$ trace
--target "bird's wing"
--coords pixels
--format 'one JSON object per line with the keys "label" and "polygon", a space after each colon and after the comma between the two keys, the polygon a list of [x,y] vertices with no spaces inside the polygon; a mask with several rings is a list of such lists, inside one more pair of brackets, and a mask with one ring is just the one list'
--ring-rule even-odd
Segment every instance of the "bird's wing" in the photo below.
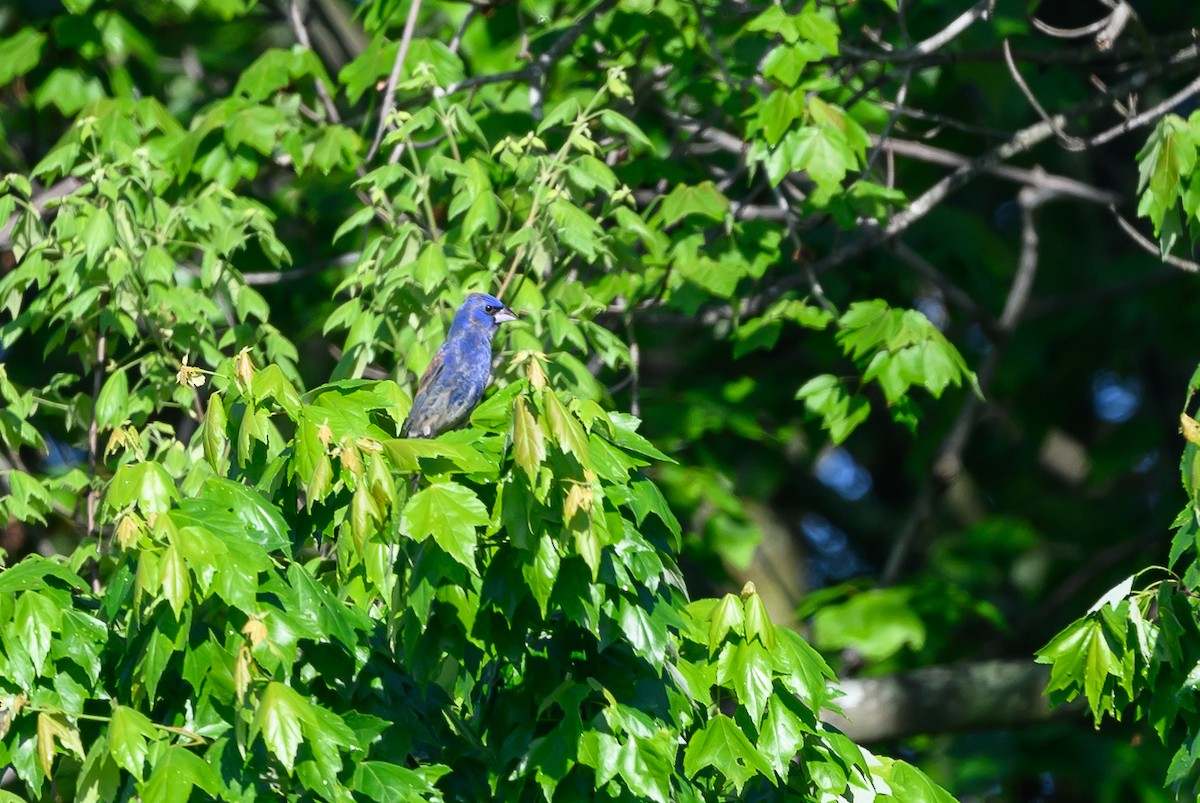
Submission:
{"label": "bird's wing", "polygon": [[427,394],[432,386],[436,384],[439,378],[443,374],[445,367],[445,354],[444,349],[439,349],[430,363],[422,377],[421,381],[418,387],[414,403]]}
{"label": "bird's wing", "polygon": [[431,434],[422,432],[426,425],[427,421],[436,411],[431,408],[432,399],[436,394],[432,392],[445,370],[445,356],[444,349],[439,349],[423,375],[416,392],[411,410],[402,430],[402,436],[407,437],[422,437]]}

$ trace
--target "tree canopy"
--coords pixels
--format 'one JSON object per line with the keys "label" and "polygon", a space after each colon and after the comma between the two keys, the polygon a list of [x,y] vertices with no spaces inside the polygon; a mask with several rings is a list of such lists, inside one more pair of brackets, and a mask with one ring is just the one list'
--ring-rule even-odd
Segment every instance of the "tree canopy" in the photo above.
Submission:
{"label": "tree canopy", "polygon": [[[1197,709],[1200,449],[1191,297],[1200,214],[1200,12],[1164,0],[1061,3],[645,0],[67,1],[0,8],[0,566],[0,799],[647,800],[1170,800],[1200,793]],[[466,293],[492,291],[523,316],[498,334],[493,387],[464,428],[427,441],[399,437],[417,383]]]}

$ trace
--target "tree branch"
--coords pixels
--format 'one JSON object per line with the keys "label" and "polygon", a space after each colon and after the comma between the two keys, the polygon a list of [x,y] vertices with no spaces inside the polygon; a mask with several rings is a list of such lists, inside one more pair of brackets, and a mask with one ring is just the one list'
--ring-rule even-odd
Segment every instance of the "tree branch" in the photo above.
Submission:
{"label": "tree branch", "polygon": [[413,36],[417,19],[421,5],[421,0],[412,0],[406,20],[396,57],[388,78],[381,107],[378,127],[365,159],[367,163],[372,161],[388,128],[388,118],[393,106],[396,88]]}
{"label": "tree branch", "polygon": [[1155,120],[1163,114],[1199,92],[1200,92],[1200,76],[1183,88],[1154,106],[1135,116],[1129,118],[1120,124],[1090,138],[1085,142],[1089,147],[1103,144],[1149,122]]}
{"label": "tree branch", "polygon": [[856,742],[881,742],[914,735],[1013,727],[1077,716],[1082,707],[1081,703],[1051,707],[1044,693],[1049,680],[1050,668],[1030,661],[998,660],[928,667],[881,677],[841,680],[839,685],[844,696],[836,700],[846,716],[822,711],[822,720],[836,727]]}
{"label": "tree branch", "polygon": [[435,89],[435,93],[442,95],[449,95],[468,89],[491,84],[526,80],[539,83],[563,54],[583,33],[591,22],[598,16],[616,5],[616,0],[600,0],[595,5],[564,30],[563,34],[557,39],[546,52],[540,55],[527,67],[517,70],[466,78],[447,87]]}
{"label": "tree branch", "polygon": [[[1069,177],[1044,172],[1039,168],[1029,169],[1013,167],[1008,165],[993,165],[982,169],[984,173],[1009,181],[1041,189],[1052,190],[1061,195],[1089,202],[1109,206],[1123,199],[1115,193],[1109,192]],[[954,152],[919,142],[907,140],[888,139],[879,143],[879,147],[896,154],[929,163],[953,167],[961,167],[971,164],[970,158]],[[872,142],[879,141],[876,136],[872,135]]]}
{"label": "tree branch", "polygon": [[[1169,70],[1192,64],[1200,53],[1200,46],[1192,45],[1176,53],[1164,64],[1159,64],[1135,74],[1105,94],[1087,100],[1068,112],[1056,115],[1049,121],[1040,121],[1016,132],[1011,138],[981,155],[961,165],[912,201],[907,208],[893,216],[885,226],[871,225],[864,236],[830,253],[813,263],[812,268],[817,275],[857,258],[876,246],[893,238],[927,215],[953,192],[965,185],[978,175],[992,170],[1014,156],[1026,152],[1053,136],[1055,126],[1061,126],[1066,119],[1087,114],[1103,106],[1109,98],[1140,89]],[[800,273],[783,277],[765,292],[746,299],[740,307],[741,314],[756,314],[782,294],[806,282],[806,275]],[[731,316],[734,312],[727,305],[702,312],[696,317],[706,325],[712,325]]]}
{"label": "tree branch", "polygon": [[1120,214],[1115,206],[1109,206],[1110,210],[1119,227],[1128,235],[1133,242],[1147,252],[1159,257],[1165,263],[1190,273],[1200,272],[1200,264],[1190,260],[1174,256],[1170,254],[1162,255],[1159,247],[1143,235],[1128,221]]}
{"label": "tree branch", "polygon": [[[958,479],[962,471],[962,456],[983,404],[981,395],[968,394],[949,432],[940,445],[931,468],[931,477],[927,479],[893,545],[881,574],[881,584],[890,585],[897,581],[922,526],[932,514],[937,498]],[[1022,243],[1017,269],[995,329],[997,335],[977,375],[980,392],[986,392],[994,377],[1005,344],[1010,339],[1029,300],[1038,265],[1038,236],[1033,215],[1038,206],[1054,197],[1054,192],[1026,187],[1019,193],[1022,227]]]}
{"label": "tree branch", "polygon": [[908,62],[917,60],[939,50],[977,21],[985,18],[991,13],[995,0],[981,0],[941,30],[911,47],[898,50],[872,52],[842,45],[842,52],[854,57],[889,62]]}
{"label": "tree branch", "polygon": [[[64,178],[40,192],[34,194],[30,202],[31,206],[42,216],[47,215],[47,207],[53,202],[69,196],[83,186],[83,182],[73,176]],[[12,215],[0,230],[0,251],[10,250],[12,245],[12,233],[21,213],[19,212]]]}
{"label": "tree branch", "polygon": [[[300,4],[301,0],[291,0],[288,4],[288,18],[294,34],[301,45],[308,49],[313,50],[311,40],[304,22]],[[314,82],[315,89],[330,121],[340,124],[341,118],[328,88],[320,77],[315,77]]]}

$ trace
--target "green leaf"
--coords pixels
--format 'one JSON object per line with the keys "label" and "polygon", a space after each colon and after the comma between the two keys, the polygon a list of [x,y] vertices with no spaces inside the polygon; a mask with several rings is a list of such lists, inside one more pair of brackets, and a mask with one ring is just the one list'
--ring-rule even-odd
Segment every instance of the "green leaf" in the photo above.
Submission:
{"label": "green leaf", "polygon": [[745,633],[747,640],[757,639],[768,651],[774,649],[776,643],[775,628],[771,622],[768,613],[761,597],[757,592],[752,592],[744,598]]}
{"label": "green leaf", "polygon": [[835,650],[852,647],[860,652],[870,661],[882,661],[906,647],[919,650],[925,643],[926,627],[914,611],[910,601],[911,589],[885,588],[863,591],[843,603],[822,608],[813,617],[813,641],[818,648]]}
{"label": "green leaf", "polygon": [[360,160],[359,152],[362,144],[358,134],[352,130],[340,125],[326,125],[314,146],[311,157],[311,164],[326,175],[335,167],[350,169],[357,165]]}
{"label": "green leaf", "polygon": [[759,105],[757,121],[762,129],[768,144],[772,146],[776,145],[794,122],[804,112],[804,93],[800,91],[777,91],[773,92]]}
{"label": "green leaf", "polygon": [[261,697],[250,726],[249,739],[252,743],[261,732],[264,743],[290,774],[294,768],[295,758],[302,739],[301,722],[311,717],[311,703],[292,688],[273,680],[267,686]]}
{"label": "green leaf", "polygon": [[901,760],[881,759],[883,767],[875,770],[876,774],[883,778],[889,785],[891,793],[881,799],[917,803],[956,803],[955,798],[918,769]]}
{"label": "green leaf", "polygon": [[55,586],[47,580],[52,578],[76,589],[83,589],[88,586],[82,578],[62,563],[61,557],[46,557],[34,554],[25,558],[18,563],[0,571],[0,595],[13,595],[20,591],[48,589]]}
{"label": "green leaf", "polygon": [[226,449],[228,442],[226,430],[227,421],[223,398],[220,393],[214,393],[209,400],[206,417],[204,422],[203,445],[205,458],[214,471],[220,472],[225,460]]}
{"label": "green leaf", "polygon": [[626,117],[610,109],[603,109],[600,114],[600,120],[601,124],[612,131],[626,135],[637,148],[644,151],[652,149],[652,143],[642,130]]}
{"label": "green leaf", "polygon": [[189,798],[193,788],[199,787],[211,796],[216,797],[223,787],[216,772],[206,761],[182,746],[175,745],[167,747],[158,759],[148,780],[138,785],[143,803],[176,803]]}
{"label": "green leaf", "polygon": [[675,749],[665,731],[661,731],[655,739],[634,735],[622,745],[617,755],[617,766],[619,774],[625,781],[631,792],[643,800],[651,800],[664,803],[671,799],[670,781],[675,765]]}
{"label": "green leaf", "polygon": [[681,535],[682,527],[672,511],[666,499],[659,488],[651,480],[636,480],[630,486],[631,493],[629,499],[629,504],[640,527],[648,514],[654,513],[666,526],[670,532],[677,536]]}
{"label": "green leaf", "polygon": [[751,642],[734,645],[722,653],[718,666],[718,683],[733,688],[756,728],[760,722],[768,700],[772,696],[773,678],[772,661],[768,652],[761,644]]}
{"label": "green leaf", "polygon": [[740,631],[743,627],[743,609],[737,596],[730,594],[726,594],[712,611],[708,635],[708,643],[710,655],[715,653],[724,642],[727,635],[732,631]]}
{"label": "green leaf", "polygon": [[126,464],[119,467],[109,485],[105,498],[105,504],[110,508],[118,511],[135,505],[145,514],[166,512],[174,499],[178,498],[178,493],[173,480],[161,464],[154,462],[144,462],[133,464]]}
{"label": "green leaf", "polygon": [[18,76],[23,75],[35,67],[40,62],[42,49],[46,41],[46,35],[29,27],[23,27],[12,36],[0,41],[0,88],[5,86]]}
{"label": "green leaf", "polygon": [[762,775],[774,781],[775,775],[769,762],[763,757],[733,720],[723,714],[717,714],[691,737],[685,750],[683,766],[685,774],[694,779],[703,769],[714,768],[733,784],[735,790],[739,795],[746,782],[756,775]]}
{"label": "green leaf", "polygon": [[549,431],[557,446],[566,454],[573,454],[583,467],[590,466],[590,451],[586,433],[578,420],[560,400],[554,391],[548,390],[544,395],[545,413]]}
{"label": "green leaf", "polygon": [[191,588],[191,580],[185,563],[179,551],[174,545],[170,545],[162,556],[160,563],[162,592],[178,618],[189,599]]}
{"label": "green leaf", "polygon": [[283,113],[277,108],[270,106],[253,105],[243,109],[233,116],[232,120],[224,126],[224,138],[231,149],[236,149],[240,144],[244,144],[265,156],[270,156],[274,150],[279,130],[285,120]]}
{"label": "green leaf", "polygon": [[473,573],[477,571],[474,556],[477,539],[477,528],[489,524],[490,518],[484,505],[469,488],[453,482],[444,482],[429,486],[415,494],[406,504],[400,520],[400,531],[409,538],[419,541],[432,537],[447,553]]}
{"label": "green leaf", "polygon": [[119,766],[141,781],[148,750],[147,740],[157,739],[158,733],[149,719],[144,715],[131,707],[118,705],[115,710],[107,731],[109,751],[112,757]]}
{"label": "green leaf", "polygon": [[11,495],[6,498],[0,497],[0,501],[6,501],[7,514],[22,521],[37,521],[44,524],[46,522],[45,515],[53,508],[53,500],[45,483],[34,477],[18,469],[12,469],[1,473],[10,487]]}
{"label": "green leaf", "polygon": [[380,761],[365,761],[357,763],[351,784],[353,790],[378,803],[440,803],[443,799],[441,792],[433,785],[438,778],[449,771],[449,767],[442,765],[424,766],[414,769]]}
{"label": "green leaf", "polygon": [[420,284],[423,290],[430,292],[447,278],[447,262],[441,245],[435,242],[430,242],[424,247],[413,268],[413,275]]}
{"label": "green leaf", "polygon": [[228,479],[210,476],[205,482],[198,496],[181,501],[177,517],[182,523],[193,523],[218,533],[222,531],[236,533],[268,551],[287,550],[291,544],[290,528],[277,508],[254,489]]}
{"label": "green leaf", "polygon": [[634,651],[657,669],[661,667],[666,655],[668,633],[666,621],[654,611],[647,611],[636,602],[623,597],[618,605],[618,620],[625,638]]}
{"label": "green leaf", "polygon": [[683,218],[694,214],[717,221],[723,221],[729,209],[729,199],[709,180],[694,186],[679,184],[663,199],[661,211],[664,227],[673,225]]}
{"label": "green leaf", "polygon": [[552,590],[560,569],[561,559],[555,541],[548,533],[539,539],[536,551],[528,561],[522,565],[522,574],[543,615],[545,615]]}
{"label": "green leaf", "polygon": [[555,225],[555,230],[563,243],[585,259],[592,260],[597,258],[604,233],[598,222],[587,212],[570,202],[555,199],[550,205],[550,213]]}
{"label": "green leaf", "polygon": [[537,421],[527,407],[522,397],[517,397],[514,408],[513,431],[513,452],[515,461],[527,474],[531,484],[535,483],[538,470],[546,458],[545,436]]}
{"label": "green leaf", "polygon": [[255,373],[252,383],[252,392],[255,399],[259,401],[264,401],[270,399],[276,401],[286,414],[293,419],[297,418],[300,412],[301,402],[300,394],[278,365],[272,364]]}
{"label": "green leaf", "polygon": [[759,730],[758,747],[780,777],[786,777],[791,763],[802,747],[805,733],[811,730],[803,724],[797,715],[790,710],[779,695],[773,695],[767,700],[766,715]]}
{"label": "green leaf", "polygon": [[13,625],[20,644],[31,660],[35,674],[41,674],[50,651],[52,636],[59,630],[62,614],[51,599],[36,591],[25,591],[17,599],[13,615]]}
{"label": "green leaf", "polygon": [[1142,200],[1144,204],[1151,202],[1149,206],[1139,207],[1139,215],[1150,216],[1157,234],[1168,212],[1174,210],[1176,200],[1181,194],[1181,177],[1190,175],[1195,168],[1197,157],[1197,144],[1186,121],[1174,114],[1168,114],[1161,119],[1137,157],[1139,168],[1138,192],[1143,193]]}
{"label": "green leaf", "polygon": [[793,170],[805,170],[816,184],[826,191],[833,192],[838,190],[848,171],[857,169],[857,160],[844,135],[833,126],[825,125],[804,127],[790,134]]}
{"label": "green leaf", "polygon": [[803,38],[818,45],[831,55],[838,55],[838,40],[841,30],[836,22],[823,14],[820,10],[812,7],[805,7],[796,18],[798,30]]}
{"label": "green leaf", "polygon": [[719,298],[732,298],[743,274],[733,265],[704,257],[695,259],[687,258],[676,262],[676,270],[680,277],[690,281]]}
{"label": "green leaf", "polygon": [[85,250],[86,259],[89,266],[96,266],[106,251],[115,241],[115,227],[107,208],[96,208],[89,217],[80,234]]}
{"label": "green leaf", "polygon": [[96,405],[96,415],[97,425],[103,430],[111,429],[121,424],[126,417],[126,408],[129,393],[128,380],[125,370],[117,370],[105,381],[97,398]]}

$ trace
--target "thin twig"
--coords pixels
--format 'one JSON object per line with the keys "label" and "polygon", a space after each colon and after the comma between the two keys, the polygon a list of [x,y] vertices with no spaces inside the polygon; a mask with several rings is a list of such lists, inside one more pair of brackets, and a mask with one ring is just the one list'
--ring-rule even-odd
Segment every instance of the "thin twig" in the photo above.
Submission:
{"label": "thin twig", "polygon": [[[802,254],[803,246],[796,227],[795,216],[787,200],[778,186],[772,186],[771,189],[778,206],[785,214],[784,219],[789,238],[793,245],[793,260],[798,264],[803,263]],[[812,294],[820,306],[836,319],[840,313],[827,297],[816,275],[812,272],[810,263],[804,263],[804,272]]]}
{"label": "thin twig", "polygon": [[472,3],[468,8],[463,20],[457,29],[449,44],[449,48],[451,52],[457,54],[459,48],[466,29],[474,17],[478,7]]}
{"label": "thin twig", "polygon": [[1135,116],[1131,117],[1120,124],[1086,140],[1086,145],[1090,147],[1103,144],[1147,123],[1156,119],[1166,111],[1175,107],[1200,91],[1200,77],[1198,77],[1183,88],[1154,106]]}
{"label": "thin twig", "polygon": [[1014,81],[1026,99],[1042,119],[1053,127],[1054,134],[1064,148],[1070,151],[1079,151],[1085,148],[1084,142],[1078,138],[1066,134],[1062,128],[1062,124],[1055,122],[1037,99],[1021,75],[1014,61],[1008,40],[1006,38],[1002,44],[1006,64]]}
{"label": "thin twig", "polygon": [[[888,586],[896,581],[924,523],[931,516],[938,496],[956,480],[962,471],[962,456],[983,404],[980,395],[968,394],[948,434],[940,446],[931,468],[931,476],[926,482],[890,551],[881,575],[881,582]],[[1019,193],[1022,227],[1022,241],[1017,270],[1007,296],[1004,308],[997,322],[998,335],[977,374],[978,386],[983,392],[991,385],[1005,344],[1011,337],[1030,299],[1033,282],[1038,268],[1038,237],[1034,216],[1036,208],[1056,195],[1051,191],[1026,188]]]}
{"label": "thin twig", "polygon": [[[361,255],[360,251],[352,251],[325,262],[285,271],[261,271],[241,273],[241,279],[246,285],[259,286],[279,284],[299,280],[332,269],[345,267],[358,261]],[[189,272],[199,273],[198,269]]]}
{"label": "thin twig", "polygon": [[413,36],[417,19],[421,5],[421,0],[412,0],[406,20],[401,39],[393,65],[386,84],[377,130],[365,159],[368,164],[372,161],[388,128],[388,118],[393,106],[396,88]]}
{"label": "thin twig", "polygon": [[904,108],[914,68],[910,65],[904,68],[904,75],[900,88],[897,93],[895,102],[886,124],[868,158],[862,171],[865,176],[871,174],[872,169]]}
{"label": "thin twig", "polygon": [[[817,275],[857,258],[876,246],[893,238],[926,216],[953,192],[968,183],[978,175],[992,170],[1014,156],[1027,151],[1054,135],[1054,127],[1069,117],[1082,116],[1102,106],[1110,96],[1099,96],[1085,101],[1066,113],[1057,115],[1050,121],[1040,121],[1018,131],[1008,140],[960,166],[912,201],[906,209],[892,217],[886,225],[866,227],[866,233],[857,240],[835,250],[813,263],[812,268]],[[1167,71],[1194,62],[1200,50],[1197,46],[1190,46],[1175,54],[1167,64],[1159,64],[1132,76],[1113,89],[1113,96],[1138,90]],[[744,300],[739,309],[740,314],[753,314],[762,309],[781,294],[807,281],[806,276],[793,274],[782,278],[765,292]],[[730,307],[723,306],[711,309],[696,316],[698,322],[708,326],[728,318],[734,313]]]}
{"label": "thin twig", "polygon": [[[88,536],[97,536],[97,550],[99,554],[102,546],[99,542],[99,534],[96,519],[96,510],[100,494],[100,489],[97,481],[98,433],[97,403],[102,387],[105,368],[107,339],[105,332],[99,332],[95,355],[96,363],[93,370],[93,382],[92,409],[87,436],[88,450],[88,465],[90,484],[86,502],[86,523]],[[99,560],[92,562],[91,577],[94,592],[99,592]]]}
{"label": "thin twig", "polygon": [[903,241],[898,241],[892,251],[900,260],[908,265],[919,275],[936,286],[952,304],[959,307],[972,317],[991,338],[998,337],[998,325],[996,319],[973,299],[969,294],[953,282],[949,278],[917,251]]}
{"label": "thin twig", "polygon": [[434,91],[443,96],[457,93],[467,89],[497,83],[528,80],[540,82],[549,70],[575,41],[581,36],[589,24],[599,15],[616,5],[616,0],[600,0],[592,8],[582,14],[578,19],[565,29],[563,33],[546,52],[536,57],[530,65],[521,69],[500,73],[469,77],[444,88],[439,88]]}
{"label": "thin twig", "polygon": [[[49,205],[70,195],[83,186],[83,181],[71,175],[61,180],[32,196],[29,203],[40,216],[47,216]],[[0,229],[0,251],[5,251],[11,248],[13,230],[22,213],[16,211],[5,223]]]}
{"label": "thin twig", "polygon": [[626,338],[629,346],[631,387],[630,412],[634,417],[640,417],[639,385],[640,365],[640,347],[633,327],[632,316],[625,315],[625,326]]}
{"label": "thin twig", "polygon": [[[949,128],[973,134],[994,138],[1008,137],[1011,131],[990,127],[975,125],[944,115],[934,113],[911,107],[899,109],[899,116],[932,123],[935,127],[929,130],[935,132],[942,128]],[[886,111],[893,111],[898,109],[891,101],[881,100],[877,104]],[[932,135],[929,131],[922,135],[927,138]]]}
{"label": "thin twig", "polygon": [[1190,273],[1200,272],[1200,264],[1190,260],[1169,254],[1163,255],[1159,247],[1143,235],[1127,220],[1121,215],[1115,206],[1109,206],[1111,213],[1121,229],[1139,246],[1149,253],[1160,257],[1163,262]]}
{"label": "thin twig", "polygon": [[[293,32],[300,44],[310,50],[314,50],[300,9],[300,0],[291,0],[288,5],[288,16]],[[331,122],[340,123],[341,119],[328,88],[320,77],[316,77],[314,81],[315,89]]]}
{"label": "thin twig", "polygon": [[[1019,168],[1006,165],[995,165],[984,169],[985,173],[1008,181],[1044,189],[1051,189],[1062,195],[1093,203],[1107,206],[1120,202],[1120,196],[1069,177],[1044,172],[1039,168],[1031,169]],[[923,143],[893,138],[879,144],[881,148],[896,154],[928,163],[954,167],[970,165],[971,159],[960,154]],[[872,141],[879,142],[873,135]]]}
{"label": "thin twig", "polygon": [[842,46],[841,50],[848,55],[858,58],[869,58],[881,61],[894,62],[913,61],[938,51],[978,20],[986,18],[991,12],[995,0],[982,0],[956,18],[947,26],[933,35],[919,42],[912,47],[882,52],[870,52],[851,47]]}
{"label": "thin twig", "polygon": [[1091,36],[1103,30],[1109,23],[1111,13],[1092,23],[1076,28],[1065,29],[1052,26],[1036,18],[1031,19],[1035,29],[1050,36],[1063,39],[1073,39]]}

